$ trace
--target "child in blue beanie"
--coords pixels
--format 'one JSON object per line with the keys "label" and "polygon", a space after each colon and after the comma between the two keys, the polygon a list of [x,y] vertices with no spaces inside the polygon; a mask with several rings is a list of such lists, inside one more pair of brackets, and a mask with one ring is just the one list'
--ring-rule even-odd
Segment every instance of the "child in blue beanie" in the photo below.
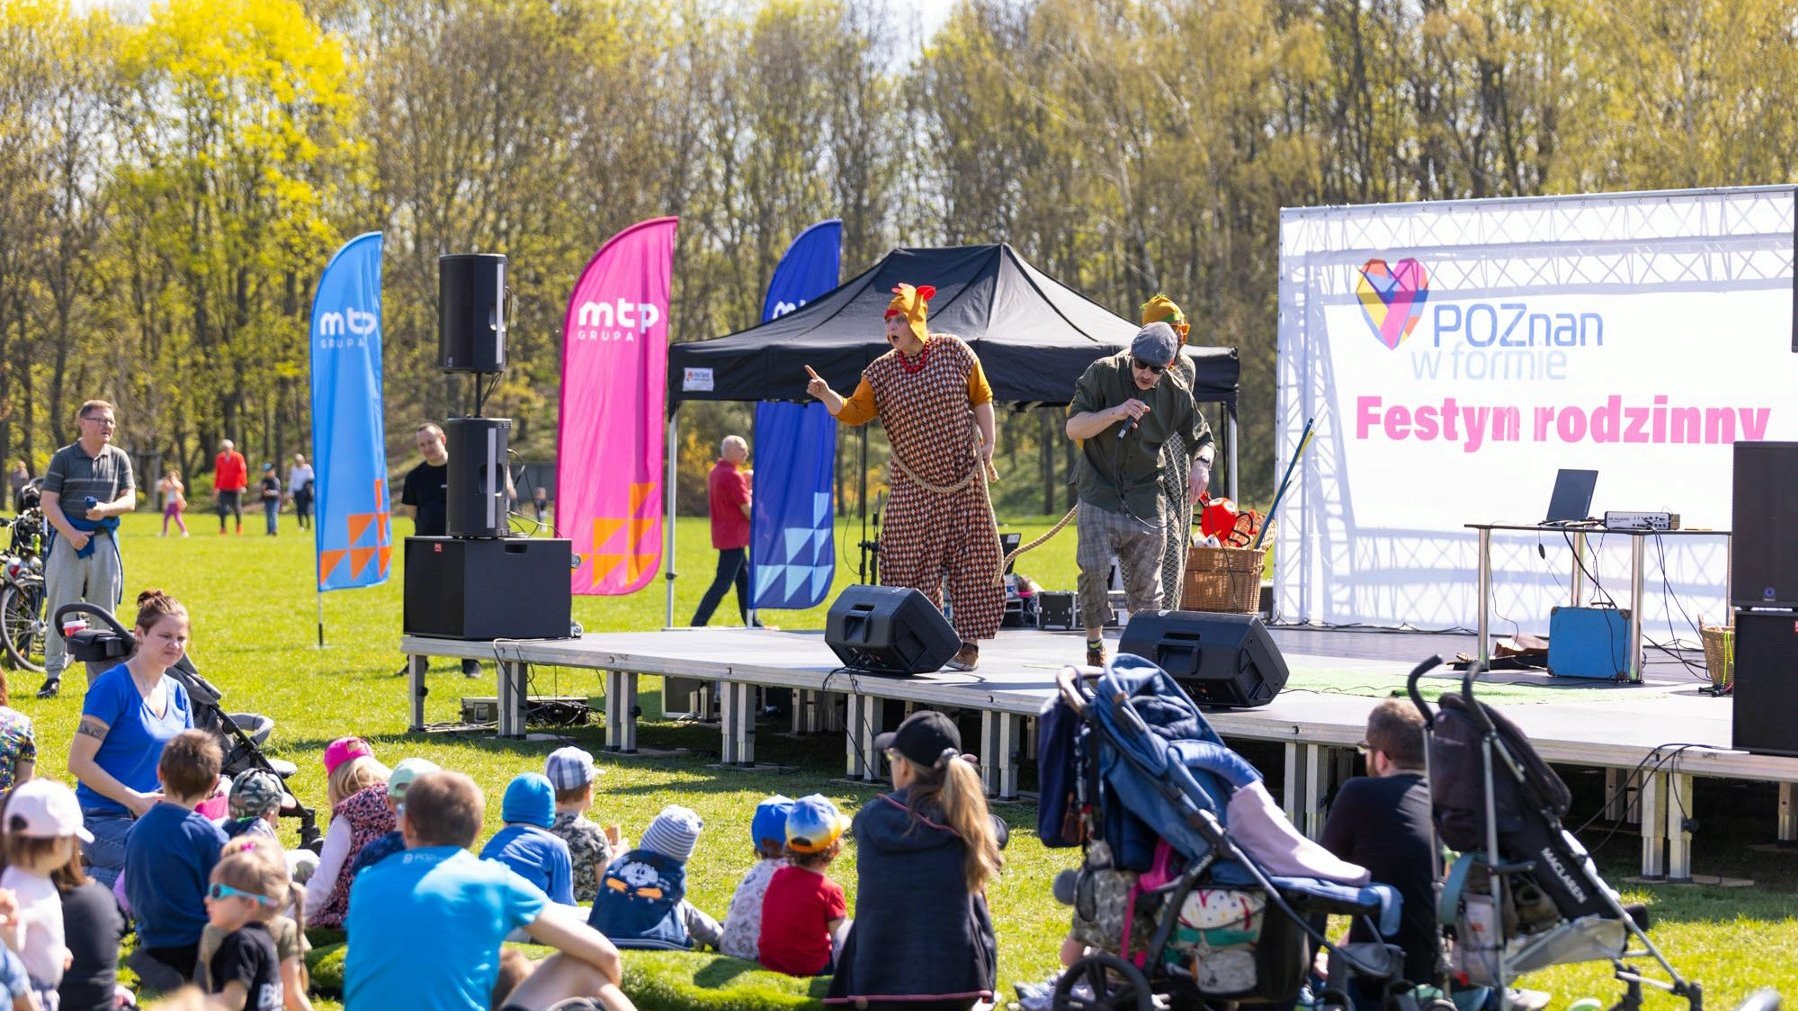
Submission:
{"label": "child in blue beanie", "polygon": [[751,839],[757,860],[739,884],[732,898],[724,923],[720,948],[724,954],[750,961],[758,960],[763,914],[763,902],[774,873],[785,865],[786,823],[795,803],[791,798],[776,794],[759,803],[752,820]]}
{"label": "child in blue beanie", "polygon": [[554,820],[554,788],[543,774],[527,771],[514,777],[505,791],[502,807],[504,826],[482,849],[479,857],[503,863],[545,892],[551,902],[573,906],[571,855],[566,842],[547,830]]}

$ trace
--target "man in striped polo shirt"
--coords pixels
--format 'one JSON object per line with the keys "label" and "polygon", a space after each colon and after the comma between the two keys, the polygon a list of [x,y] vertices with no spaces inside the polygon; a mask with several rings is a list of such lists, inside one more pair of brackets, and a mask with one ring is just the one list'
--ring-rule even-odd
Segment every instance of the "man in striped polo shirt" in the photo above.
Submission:
{"label": "man in striped polo shirt", "polygon": [[[119,517],[136,509],[136,492],[129,455],[111,443],[117,424],[113,405],[103,400],[84,402],[78,414],[79,439],[55,452],[43,479],[41,508],[52,528],[45,569],[48,620],[53,621],[57,608],[81,600],[111,610],[117,607],[122,589],[122,565],[115,538]],[[58,628],[45,628],[45,682],[38,697],[55,697],[68,659]]]}

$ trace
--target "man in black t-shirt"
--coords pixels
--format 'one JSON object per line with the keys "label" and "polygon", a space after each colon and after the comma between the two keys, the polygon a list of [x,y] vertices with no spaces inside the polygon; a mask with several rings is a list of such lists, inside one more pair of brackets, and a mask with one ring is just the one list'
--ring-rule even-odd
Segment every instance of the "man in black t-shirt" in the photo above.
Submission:
{"label": "man in black t-shirt", "polygon": [[[425,460],[409,472],[404,479],[399,504],[407,508],[415,520],[415,536],[447,536],[447,491],[448,457],[444,432],[438,425],[428,422],[419,426],[416,432],[417,445]],[[461,660],[463,674],[473,678],[480,675],[479,662],[471,658]],[[402,667],[400,674],[406,674],[408,669]]]}
{"label": "man in black t-shirt", "polygon": [[407,507],[415,522],[415,536],[443,536],[447,534],[447,472],[448,456],[443,430],[434,423],[425,423],[416,430],[417,445],[424,458],[424,462],[412,469],[404,479],[400,504]]}
{"label": "man in black t-shirt", "polygon": [[[1369,715],[1363,744],[1369,775],[1350,779],[1342,785],[1330,809],[1320,842],[1336,856],[1368,868],[1374,882],[1392,886],[1402,895],[1402,920],[1397,934],[1385,939],[1405,952],[1404,977],[1413,983],[1434,984],[1439,949],[1435,923],[1435,880],[1438,865],[1434,857],[1429,786],[1424,774],[1425,738],[1422,713],[1406,699],[1384,699]],[[1350,942],[1365,942],[1379,939],[1361,918],[1351,926]]]}

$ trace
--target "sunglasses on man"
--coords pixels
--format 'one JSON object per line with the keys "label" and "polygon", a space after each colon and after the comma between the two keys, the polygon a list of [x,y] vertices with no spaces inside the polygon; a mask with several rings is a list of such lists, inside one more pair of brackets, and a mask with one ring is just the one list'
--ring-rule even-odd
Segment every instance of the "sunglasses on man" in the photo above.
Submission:
{"label": "sunglasses on man", "polygon": [[1132,363],[1135,368],[1157,376],[1165,372],[1168,366],[1164,365],[1157,365],[1146,362],[1138,358],[1132,357]]}

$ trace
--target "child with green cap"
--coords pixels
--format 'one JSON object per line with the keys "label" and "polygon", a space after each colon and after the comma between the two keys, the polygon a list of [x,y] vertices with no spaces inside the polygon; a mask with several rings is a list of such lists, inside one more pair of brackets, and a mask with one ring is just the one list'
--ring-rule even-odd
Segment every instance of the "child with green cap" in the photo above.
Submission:
{"label": "child with green cap", "polygon": [[[440,767],[429,760],[415,757],[402,760],[391,771],[387,784],[386,803],[397,819],[407,790],[413,781],[426,773],[440,771]],[[352,864],[352,881],[362,870],[406,849],[402,833],[396,828],[365,845]]]}

